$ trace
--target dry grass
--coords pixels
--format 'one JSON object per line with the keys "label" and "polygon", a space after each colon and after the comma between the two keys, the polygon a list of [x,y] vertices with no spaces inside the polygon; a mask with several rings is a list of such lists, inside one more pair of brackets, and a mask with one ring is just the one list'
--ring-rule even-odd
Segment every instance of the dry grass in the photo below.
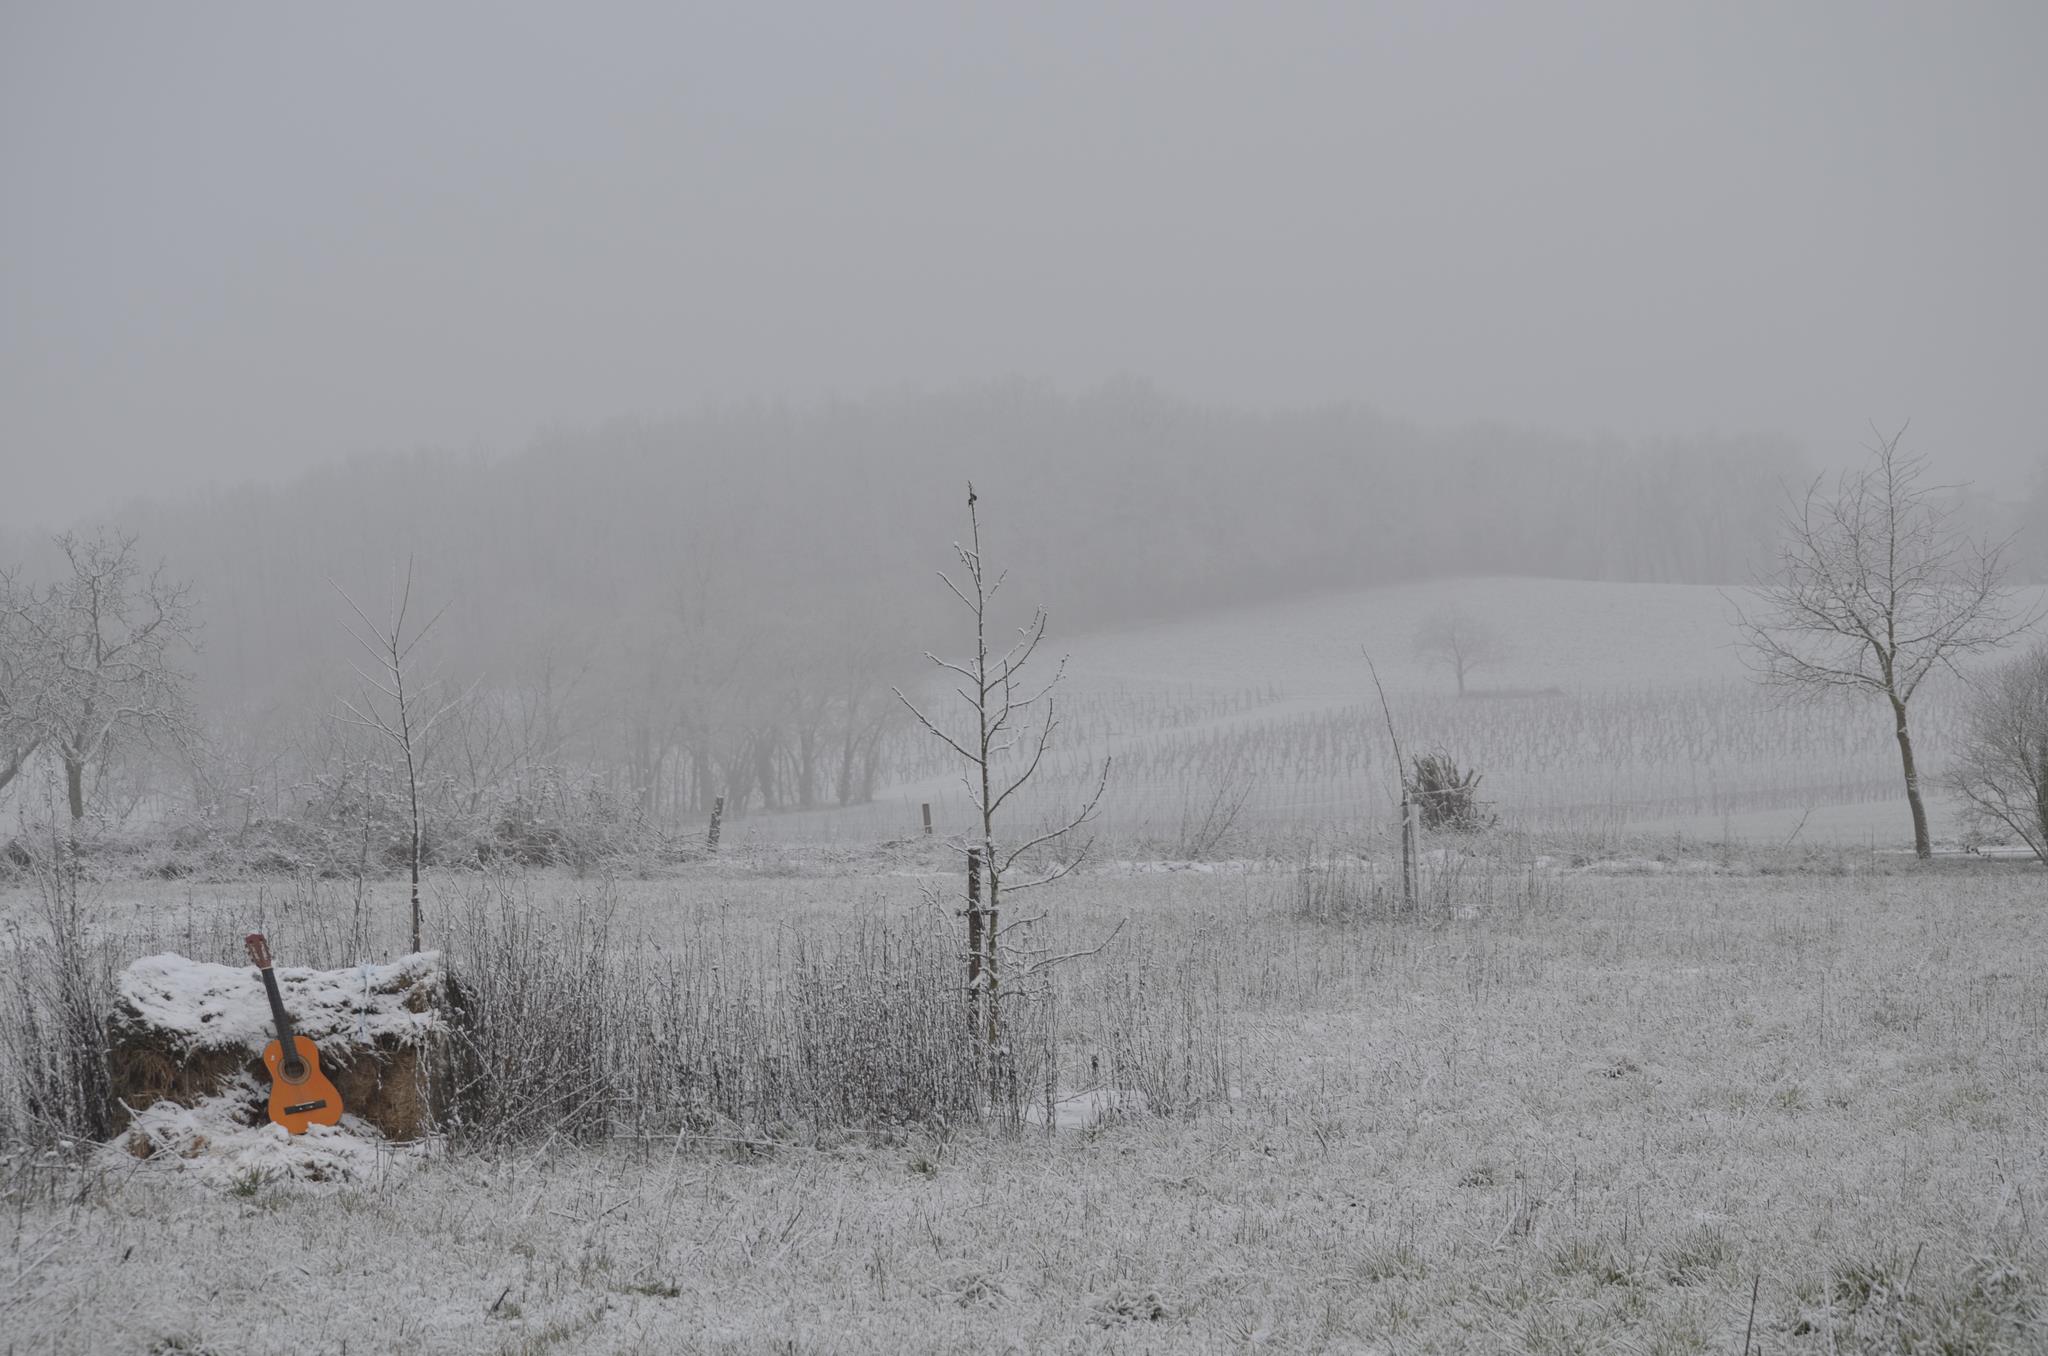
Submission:
{"label": "dry grass", "polygon": [[[1144,1047],[1152,1071],[1229,1065],[1236,1092],[1187,1116],[1129,1118],[1087,1133],[943,1133],[911,1128],[773,1147],[664,1136],[541,1153],[453,1156],[396,1185],[315,1198],[264,1186],[225,1196],[147,1173],[99,1178],[53,1164],[11,1166],[13,1244],[0,1286],[0,1327],[34,1350],[599,1351],[1739,1351],[1758,1276],[1757,1346],[1783,1351],[2038,1351],[2048,1344],[2048,1179],[2039,1136],[2048,1111],[2048,921],[2035,871],[1975,864],[1824,876],[1570,873],[1405,922],[1370,917],[1335,927],[1298,918],[1296,873],[1089,875],[1063,891],[1047,943],[1063,946],[1130,918],[1115,948],[1076,964],[1057,1030],[1064,1085],[1077,1088],[1119,1048]],[[762,946],[820,929],[900,919],[922,908],[913,877],[822,874],[746,878],[710,874],[619,890],[612,922],[658,941],[709,929]],[[110,928],[179,899],[160,892],[104,905]],[[189,904],[199,931],[209,910],[247,911],[253,893]]]}

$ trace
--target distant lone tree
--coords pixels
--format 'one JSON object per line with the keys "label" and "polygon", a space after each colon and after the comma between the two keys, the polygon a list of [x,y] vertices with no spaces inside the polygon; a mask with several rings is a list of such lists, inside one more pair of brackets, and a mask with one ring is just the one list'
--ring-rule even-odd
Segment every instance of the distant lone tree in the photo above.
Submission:
{"label": "distant lone tree", "polygon": [[1459,696],[1466,696],[1468,675],[1476,668],[1496,663],[1506,656],[1505,647],[1493,631],[1461,609],[1453,608],[1428,617],[1417,629],[1412,644],[1417,657],[1448,667],[1454,675]]}
{"label": "distant lone tree", "polygon": [[2033,622],[2003,586],[2005,543],[1970,538],[1956,525],[1949,487],[1924,483],[1925,458],[1900,451],[1903,428],[1870,446],[1871,466],[1839,473],[1830,494],[1818,478],[1787,507],[1776,565],[1753,582],[1753,606],[1736,610],[1747,662],[1763,683],[1809,695],[1840,689],[1882,697],[1891,710],[1919,858],[1931,857],[1931,842],[1908,719],[1909,705],[1928,676],[1963,656],[2004,646]]}
{"label": "distant lone tree", "polygon": [[138,747],[190,741],[196,733],[188,701],[189,676],[177,665],[178,656],[196,645],[199,626],[191,611],[189,585],[167,578],[163,566],[144,567],[134,537],[103,530],[90,536],[67,532],[57,537],[66,572],[38,589],[11,573],[0,573],[0,787],[13,778],[37,750],[47,750],[63,769],[70,819],[85,819],[90,796],[89,778],[98,778],[126,753]]}
{"label": "distant lone tree", "polygon": [[1977,684],[1966,704],[1966,734],[1947,781],[1980,825],[2000,827],[2018,835],[2043,863],[2048,863],[2048,643],[1997,667]]}

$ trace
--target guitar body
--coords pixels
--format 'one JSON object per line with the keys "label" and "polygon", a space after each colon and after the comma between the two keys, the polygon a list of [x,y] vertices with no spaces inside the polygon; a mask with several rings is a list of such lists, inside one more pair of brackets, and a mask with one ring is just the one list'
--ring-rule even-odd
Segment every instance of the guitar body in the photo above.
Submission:
{"label": "guitar body", "polygon": [[272,1083],[267,1107],[271,1120],[296,1136],[315,1124],[330,1126],[337,1124],[344,1109],[338,1091],[321,1071],[318,1047],[312,1039],[295,1033],[276,981],[267,942],[261,934],[250,934],[245,940],[252,961],[258,966],[278,1036],[263,1049],[262,1059]]}
{"label": "guitar body", "polygon": [[261,1056],[272,1081],[268,1104],[269,1118],[294,1135],[303,1133],[312,1124],[332,1126],[338,1122],[343,1110],[341,1099],[333,1084],[321,1071],[317,1046],[309,1037],[294,1034],[293,1041],[296,1052],[299,1077],[293,1078],[291,1065],[280,1042],[271,1040]]}

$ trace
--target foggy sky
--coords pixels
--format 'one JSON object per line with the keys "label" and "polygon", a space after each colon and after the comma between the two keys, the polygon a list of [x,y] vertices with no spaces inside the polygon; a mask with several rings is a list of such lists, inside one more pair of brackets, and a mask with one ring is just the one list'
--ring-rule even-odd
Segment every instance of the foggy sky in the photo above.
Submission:
{"label": "foggy sky", "polygon": [[1212,6],[1154,5],[514,6],[14,5],[0,15],[0,523],[53,524],[134,494],[287,472],[364,449],[517,446],[542,428],[756,397],[804,399],[1022,377],[1073,387],[1133,375],[1206,402],[1259,406],[1346,400],[1434,423],[1494,419],[1577,432],[1782,431],[1825,462],[1905,415],[1942,467],[2016,485],[2048,449],[2036,393],[2048,364],[2047,7],[2035,5]]}

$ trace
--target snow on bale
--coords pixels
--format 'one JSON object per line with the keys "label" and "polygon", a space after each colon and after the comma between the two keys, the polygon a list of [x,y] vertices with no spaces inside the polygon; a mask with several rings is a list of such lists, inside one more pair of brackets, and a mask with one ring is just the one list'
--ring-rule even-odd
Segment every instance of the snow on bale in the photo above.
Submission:
{"label": "snow on bale", "polygon": [[[218,1129],[236,1123],[262,1136],[284,1134],[266,1122],[267,1075],[261,1063],[261,1050],[275,1035],[265,989],[255,967],[217,965],[164,954],[138,959],[121,974],[109,1028],[111,1073],[118,1129],[128,1130],[127,1149],[141,1158],[164,1150],[189,1156],[191,1111]],[[277,966],[275,976],[296,1030],[318,1044],[322,1070],[338,1089],[348,1114],[339,1130],[367,1131],[388,1140],[417,1141],[432,1130],[429,1084],[433,1049],[447,1029],[448,983],[438,952],[408,955],[388,965],[365,965],[337,970]]]}

